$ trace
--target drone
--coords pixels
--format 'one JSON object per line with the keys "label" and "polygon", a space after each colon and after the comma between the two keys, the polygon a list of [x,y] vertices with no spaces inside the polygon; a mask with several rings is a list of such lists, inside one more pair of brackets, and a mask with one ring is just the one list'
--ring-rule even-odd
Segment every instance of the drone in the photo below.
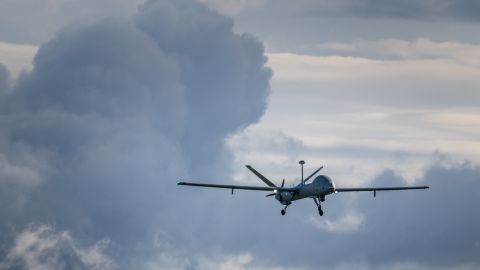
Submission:
{"label": "drone", "polygon": [[301,166],[301,180],[299,184],[293,187],[284,187],[285,179],[284,179],[279,187],[256,170],[251,165],[246,165],[246,168],[258,177],[262,181],[267,185],[265,186],[251,186],[237,185],[217,184],[186,182],[179,182],[178,185],[186,186],[205,187],[214,188],[231,189],[231,193],[233,194],[235,189],[244,190],[262,191],[270,192],[272,193],[266,195],[266,197],[274,196],[275,199],[285,206],[281,211],[282,216],[286,214],[287,207],[291,205],[293,201],[312,198],[317,207],[319,215],[323,216],[324,213],[320,204],[325,201],[326,196],[336,193],[347,192],[373,192],[373,196],[376,197],[377,191],[413,190],[424,189],[428,189],[430,186],[412,186],[390,187],[372,187],[338,188],[330,177],[326,175],[319,175],[316,177],[309,183],[307,182],[314,176],[324,167],[322,166],[316,170],[306,178],[303,177],[303,167],[306,161],[300,160],[299,163]]}

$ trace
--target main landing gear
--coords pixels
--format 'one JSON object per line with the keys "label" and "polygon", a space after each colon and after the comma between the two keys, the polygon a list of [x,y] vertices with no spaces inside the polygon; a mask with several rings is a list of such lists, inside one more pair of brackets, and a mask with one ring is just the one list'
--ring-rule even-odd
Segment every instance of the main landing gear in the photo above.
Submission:
{"label": "main landing gear", "polygon": [[319,199],[314,197],[313,199],[318,208],[318,212],[320,216],[323,216],[323,211],[321,207],[321,203],[320,203]]}
{"label": "main landing gear", "polygon": [[281,210],[281,214],[284,215],[286,214],[286,211],[287,207],[292,203],[289,203],[285,205],[284,209]]}

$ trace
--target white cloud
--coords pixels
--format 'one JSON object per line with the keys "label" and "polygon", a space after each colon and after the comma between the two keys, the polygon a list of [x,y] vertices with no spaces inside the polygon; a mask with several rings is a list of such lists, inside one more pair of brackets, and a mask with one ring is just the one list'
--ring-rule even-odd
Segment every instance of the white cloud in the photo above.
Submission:
{"label": "white cloud", "polygon": [[258,184],[258,179],[245,169],[244,165],[250,164],[258,170],[265,174],[269,179],[278,184],[285,178],[287,185],[297,183],[299,176],[297,163],[300,158],[299,154],[304,150],[303,142],[296,138],[287,135],[280,131],[264,130],[259,130],[253,126],[239,133],[237,133],[227,139],[227,144],[234,154],[235,157],[233,170],[233,176],[235,180],[250,184]]}
{"label": "white cloud", "polygon": [[36,46],[24,44],[17,44],[4,42],[0,42],[0,63],[4,64],[9,70],[11,74],[15,77],[23,70],[27,70],[27,71],[32,69],[32,60],[38,49],[38,47]]}
{"label": "white cloud", "polygon": [[445,41],[437,42],[427,38],[419,38],[412,41],[390,38],[391,39],[372,40],[374,41],[364,40],[359,40],[351,43],[333,42],[322,43],[315,46],[321,51],[340,52],[354,54],[361,54],[378,58],[383,57],[394,56],[403,59],[440,59],[451,60],[460,63],[479,67],[480,63],[480,45],[478,44],[455,42],[457,41]]}
{"label": "white cloud", "polygon": [[98,241],[94,245],[85,247],[79,245],[77,241],[71,235],[68,231],[58,231],[50,225],[42,224],[38,224],[29,226],[16,237],[15,242],[6,258],[0,265],[2,269],[9,269],[12,267],[20,266],[26,269],[37,270],[60,269],[83,269],[102,270],[117,269],[116,265],[108,256],[103,253],[110,242],[106,239]]}
{"label": "white cloud", "polygon": [[359,230],[364,224],[364,215],[360,213],[356,212],[348,212],[343,216],[334,220],[328,217],[320,218],[317,216],[310,216],[307,220],[308,223],[320,229],[325,230],[329,232],[336,233],[352,233]]}
{"label": "white cloud", "polygon": [[299,270],[306,269],[300,266],[296,267],[285,267],[278,265],[268,263],[258,262],[258,259],[250,253],[243,253],[235,255],[219,255],[219,254],[208,256],[200,253],[179,255],[176,251],[163,253],[158,255],[157,260],[148,262],[147,261],[145,270],[168,269],[176,270],[185,269],[214,270],[285,270]]}
{"label": "white cloud", "polygon": [[[387,78],[396,80],[426,77],[432,78],[473,79],[480,75],[479,67],[473,66],[468,63],[452,61],[449,59],[438,59],[434,58],[418,59],[392,60],[379,60],[362,57],[342,56],[323,56],[301,55],[289,53],[272,53],[268,55],[269,57],[269,62],[274,69],[276,79],[282,81],[301,81],[314,82],[348,80],[354,80],[363,81],[376,79],[379,80]],[[385,91],[390,90],[387,87]]]}
{"label": "white cloud", "polygon": [[306,269],[301,266],[295,267],[287,267],[266,261],[250,252],[229,253],[218,248],[208,251],[201,251],[193,252],[184,246],[177,246],[172,243],[169,235],[160,232],[155,239],[156,255],[150,260],[144,263],[140,268],[147,270],[166,269],[178,270],[183,269],[216,270],[264,270],[268,269],[277,270],[297,270]]}
{"label": "white cloud", "polygon": [[224,14],[229,15],[234,15],[239,13],[245,9],[250,8],[256,8],[262,6],[267,0],[198,0],[203,3],[204,3],[218,11]]}
{"label": "white cloud", "polygon": [[[0,203],[2,206],[1,212],[17,213],[22,211],[24,204],[28,201],[28,197],[33,190],[43,183],[46,177],[52,174],[52,170],[51,166],[52,156],[50,152],[46,150],[36,150],[20,143],[15,144],[4,148],[0,155],[0,184],[2,187],[0,190]],[[5,145],[7,144],[5,139],[11,130],[3,129],[0,135],[0,145]]]}

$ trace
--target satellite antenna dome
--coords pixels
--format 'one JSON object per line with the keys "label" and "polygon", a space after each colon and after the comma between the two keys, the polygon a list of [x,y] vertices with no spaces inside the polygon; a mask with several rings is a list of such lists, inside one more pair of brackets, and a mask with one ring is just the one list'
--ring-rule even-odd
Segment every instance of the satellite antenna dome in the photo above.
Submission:
{"label": "satellite antenna dome", "polygon": [[301,183],[303,186],[304,182],[303,171],[303,166],[305,163],[305,161],[304,160],[300,160],[299,163],[301,166]]}

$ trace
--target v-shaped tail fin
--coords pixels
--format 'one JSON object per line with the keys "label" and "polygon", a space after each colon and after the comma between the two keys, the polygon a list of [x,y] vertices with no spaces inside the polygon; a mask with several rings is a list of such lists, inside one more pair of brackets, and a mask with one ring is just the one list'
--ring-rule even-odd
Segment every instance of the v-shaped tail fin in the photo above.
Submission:
{"label": "v-shaped tail fin", "polygon": [[259,178],[265,183],[269,186],[272,187],[276,187],[276,185],[274,184],[264,176],[257,171],[252,167],[250,165],[246,165],[247,168]]}

